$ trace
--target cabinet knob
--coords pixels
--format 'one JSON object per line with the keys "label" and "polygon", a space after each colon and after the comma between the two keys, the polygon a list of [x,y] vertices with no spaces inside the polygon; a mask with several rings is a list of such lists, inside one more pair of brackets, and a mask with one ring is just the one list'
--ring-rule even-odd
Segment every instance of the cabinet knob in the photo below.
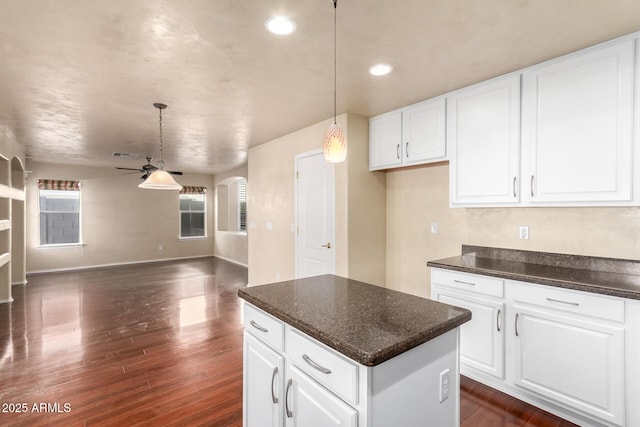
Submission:
{"label": "cabinet knob", "polygon": [[397,157],[398,161],[400,159],[400,155],[399,151],[400,147],[400,144],[397,144],[396,151],[397,151],[396,155],[397,153]]}
{"label": "cabinet knob", "polygon": [[531,197],[534,197],[534,175],[532,175],[530,181],[530,191]]}
{"label": "cabinet knob", "polygon": [[303,354],[303,360],[309,364],[310,366],[324,374],[331,374],[331,370],[317,363],[310,358],[307,354]]}
{"label": "cabinet knob", "polygon": [[289,392],[293,382],[290,378],[287,383],[287,385],[285,393],[285,411],[286,415],[289,419],[293,417],[293,413],[289,408]]}
{"label": "cabinet knob", "polygon": [[331,244],[329,241],[329,243],[321,245],[322,247],[330,249],[331,248]]}
{"label": "cabinet knob", "polygon": [[278,403],[278,399],[275,395],[274,388],[275,383],[275,379],[277,375],[278,371],[278,367],[276,365],[273,370],[271,384],[271,388],[272,400],[273,404],[277,404]]}
{"label": "cabinet knob", "polygon": [[268,331],[268,329],[263,327],[253,320],[250,321],[251,326],[252,326],[256,329],[262,332],[267,333]]}
{"label": "cabinet knob", "polygon": [[408,159],[409,156],[409,152],[408,148],[409,146],[409,142],[406,142],[405,150],[405,154]]}
{"label": "cabinet knob", "polygon": [[518,323],[519,313],[516,313],[515,320],[515,336],[517,337],[519,336],[518,327]]}

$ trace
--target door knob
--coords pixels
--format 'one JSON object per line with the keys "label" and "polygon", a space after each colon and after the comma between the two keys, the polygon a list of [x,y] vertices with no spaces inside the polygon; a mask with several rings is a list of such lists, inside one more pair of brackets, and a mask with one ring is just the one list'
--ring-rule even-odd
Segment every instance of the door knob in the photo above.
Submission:
{"label": "door knob", "polygon": [[331,247],[331,243],[326,243],[328,244],[323,244],[322,247],[330,249]]}

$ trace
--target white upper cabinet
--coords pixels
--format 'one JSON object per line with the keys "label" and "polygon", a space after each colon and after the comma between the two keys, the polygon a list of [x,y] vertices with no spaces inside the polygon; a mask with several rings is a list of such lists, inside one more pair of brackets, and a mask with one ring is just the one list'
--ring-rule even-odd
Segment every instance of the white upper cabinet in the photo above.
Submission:
{"label": "white upper cabinet", "polygon": [[[636,56],[637,34],[596,46],[525,69],[519,72],[456,91],[448,96],[447,121],[447,135],[450,164],[450,206],[560,206],[637,205],[640,201],[640,150],[634,148],[634,127],[640,124],[638,107],[633,105],[640,92],[634,81],[638,60]],[[522,90],[520,94],[520,77],[522,81]]]}
{"label": "white upper cabinet", "polygon": [[369,123],[369,169],[372,170],[382,169],[400,166],[402,162],[402,114],[400,110],[394,111],[370,118]]}
{"label": "white upper cabinet", "polygon": [[446,159],[446,98],[440,97],[414,104],[407,107],[370,118],[369,153],[370,151],[369,170],[375,170],[440,161]]}
{"label": "white upper cabinet", "polygon": [[469,205],[513,205],[519,202],[520,128],[520,75],[516,74],[481,83],[455,92],[448,96],[447,119],[447,135],[449,147],[450,169],[450,200],[452,205],[464,206]]}
{"label": "white upper cabinet", "polygon": [[403,162],[407,165],[443,160],[446,156],[446,98],[440,98],[432,100],[421,102],[405,108],[402,112],[403,124],[402,133],[403,149]]}
{"label": "white upper cabinet", "polygon": [[522,200],[524,204],[567,205],[615,204],[633,201],[634,83],[635,39],[624,40],[598,46],[527,69],[523,73],[522,132],[523,151],[522,186]]}

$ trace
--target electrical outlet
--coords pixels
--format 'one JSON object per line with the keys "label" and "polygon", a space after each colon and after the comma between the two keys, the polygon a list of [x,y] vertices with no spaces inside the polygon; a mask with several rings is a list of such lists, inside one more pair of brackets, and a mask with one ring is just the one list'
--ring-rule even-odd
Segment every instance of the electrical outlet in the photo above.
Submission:
{"label": "electrical outlet", "polygon": [[438,234],[438,223],[436,222],[431,222],[431,233],[434,234]]}
{"label": "electrical outlet", "polygon": [[439,401],[440,403],[447,399],[449,395],[450,370],[446,369],[440,373],[439,380],[440,378],[439,385]]}
{"label": "electrical outlet", "polygon": [[163,251],[164,247],[163,245],[159,245],[159,251]]}
{"label": "electrical outlet", "polygon": [[529,227],[527,226],[520,226],[519,229],[519,238],[522,239],[529,239]]}

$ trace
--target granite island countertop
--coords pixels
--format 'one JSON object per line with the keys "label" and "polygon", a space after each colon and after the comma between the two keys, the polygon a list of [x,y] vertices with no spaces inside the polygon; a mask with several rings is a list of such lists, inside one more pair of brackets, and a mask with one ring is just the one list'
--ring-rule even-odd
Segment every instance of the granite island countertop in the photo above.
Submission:
{"label": "granite island countertop", "polygon": [[538,284],[558,287],[633,299],[640,299],[640,261],[529,251],[462,245],[462,255],[428,262],[427,266]]}
{"label": "granite island countertop", "polygon": [[238,296],[257,307],[363,365],[374,366],[447,332],[470,320],[472,315],[468,310],[400,292],[333,275],[318,276],[238,289]]}

